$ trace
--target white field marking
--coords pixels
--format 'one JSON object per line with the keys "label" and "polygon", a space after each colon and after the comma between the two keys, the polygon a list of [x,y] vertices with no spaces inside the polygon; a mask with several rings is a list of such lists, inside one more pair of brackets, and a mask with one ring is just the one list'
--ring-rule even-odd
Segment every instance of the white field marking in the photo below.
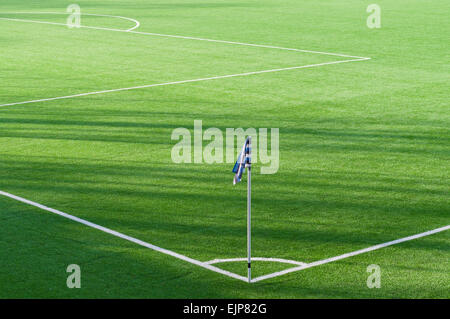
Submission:
{"label": "white field marking", "polygon": [[[245,46],[258,47],[272,49],[294,51],[298,52],[307,53],[326,55],[365,60],[370,60],[371,58],[367,57],[355,56],[338,53],[325,52],[319,51],[299,49],[267,45],[247,43],[241,42],[221,40],[211,39],[196,37],[164,34],[147,32],[135,31],[131,31],[119,29],[107,28],[103,27],[85,26],[81,25],[80,27],[90,29],[110,31],[117,32],[126,32],[136,34],[152,36],[175,38],[182,39],[202,41],[236,45]],[[67,26],[67,24],[41,21],[23,19],[5,18],[0,18],[0,20],[16,21],[21,22],[37,23],[54,25]]]}
{"label": "white field marking", "polygon": [[[126,17],[120,16],[111,15],[99,14],[82,13],[79,15],[84,16],[90,16],[107,17],[121,19],[127,20],[132,22],[135,23],[135,26],[131,28],[126,30],[121,31],[128,32],[132,31],[136,29],[140,26],[140,22],[138,20]],[[61,15],[70,15],[69,13],[53,12],[0,12],[0,14],[42,14]],[[36,23],[45,23],[45,21],[43,21],[27,20],[32,21]],[[19,19],[17,20],[27,21],[23,19]],[[9,18],[4,18],[5,21]],[[66,25],[67,27],[67,24],[62,24],[62,25]],[[86,27],[81,25],[80,27]],[[61,25],[61,23],[60,24],[57,25]],[[49,23],[51,22],[46,22]],[[55,23],[50,23],[53,24]]]}
{"label": "white field marking", "polygon": [[[3,104],[0,107],[42,102],[79,97],[90,95],[101,94],[154,87],[161,86],[196,82],[212,80],[244,76],[283,71],[298,69],[315,67],[335,64],[362,61],[371,60],[367,57],[360,57],[341,54],[307,50],[287,48],[275,46],[263,45],[229,41],[217,40],[193,37],[142,32],[99,27],[83,26],[80,26],[89,29],[104,30],[118,32],[125,32],[145,35],[165,37],[204,41],[229,44],[282,50],[286,50],[307,53],[327,55],[352,58],[347,60],[335,61],[315,64],[282,68],[258,71],[235,74],[218,76],[187,80],[145,85],[131,87],[106,90],[83,93],[58,97],[40,99]],[[59,23],[40,21],[20,19],[4,18],[0,18],[0,20],[14,21],[30,23],[35,23],[55,25],[66,26],[64,23]]]}
{"label": "white field marking", "polygon": [[[115,236],[129,241],[145,247],[162,253],[207,269],[248,283],[248,278],[239,275],[216,267],[211,265],[214,260],[207,262],[202,262],[166,249],[145,242],[91,222],[46,206],[6,192],[0,190],[0,195],[13,199],[55,214]],[[252,280],[252,283],[298,271],[332,262],[339,260],[379,249],[404,242],[442,232],[450,229],[450,225],[448,225],[443,227],[407,237],[373,246],[334,257],[287,269],[286,270],[258,277]],[[275,258],[265,258],[263,259],[280,260],[288,261],[287,260]],[[237,258],[237,260],[247,260],[244,258]]]}
{"label": "white field marking", "polygon": [[376,245],[363,249],[341,255],[334,257],[310,263],[303,266],[295,267],[291,268],[278,272],[258,277],[253,279],[251,283],[256,282],[263,280],[280,276],[290,273],[306,269],[347,258],[351,257],[376,250],[408,241],[442,232],[450,229],[450,225],[448,225],[443,227],[432,230],[418,234],[406,237],[399,239]]}
{"label": "white field marking", "polygon": [[154,245],[126,235],[121,233],[99,225],[77,217],[60,211],[43,205],[26,199],[0,190],[0,195],[4,196],[41,209],[58,215],[101,231],[126,240],[142,246],[176,258],[212,271],[225,275],[229,277],[248,282],[247,278],[225,270],[216,267],[200,261]]}
{"label": "white field marking", "polygon": [[[273,258],[255,257],[251,257],[252,261],[276,262],[280,263],[293,264],[302,266],[307,264],[305,263],[293,260],[289,260],[280,258]],[[205,262],[207,264],[214,264],[221,263],[234,262],[247,261],[247,260],[246,256],[245,258],[240,258],[220,259],[216,259]]]}
{"label": "white field marking", "polygon": [[229,78],[246,76],[267,73],[298,69],[309,68],[328,65],[343,63],[353,62],[358,61],[364,61],[360,59],[352,59],[350,60],[345,60],[328,62],[315,64],[291,67],[276,69],[265,70],[242,73],[237,74],[225,75],[204,78],[185,80],[170,82],[151,84],[139,86],[106,90],[83,93],[65,96],[56,97],[25,101],[9,103],[0,105],[2,107],[34,103],[73,98],[85,96],[102,94],[116,92],[133,90],[147,88],[180,84],[190,83],[213,80]]}

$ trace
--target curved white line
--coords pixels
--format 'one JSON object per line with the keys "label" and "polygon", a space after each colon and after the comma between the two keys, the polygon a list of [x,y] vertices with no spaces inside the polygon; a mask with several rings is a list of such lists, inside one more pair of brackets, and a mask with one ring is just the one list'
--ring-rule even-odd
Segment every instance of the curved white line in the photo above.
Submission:
{"label": "curved white line", "polygon": [[[82,11],[81,16],[85,15],[86,16],[94,16],[105,17],[116,18],[130,21],[136,24],[135,25],[135,26],[131,28],[126,30],[121,31],[128,32],[132,31],[136,29],[140,26],[140,22],[138,20],[126,17],[121,16],[109,15],[101,14],[97,14],[83,13]],[[67,15],[70,13],[50,12],[0,12],[0,14],[48,14],[63,15]]]}
{"label": "curved white line", "polygon": [[[157,246],[126,235],[102,226],[63,212],[26,199],[0,190],[0,196],[4,196],[15,200],[41,209],[55,214],[115,236],[162,253],[171,256],[224,275],[247,282],[247,278],[211,265],[215,260],[207,262],[203,262]],[[449,225],[422,233],[410,236],[384,243],[334,257],[306,264],[301,265],[297,267],[293,267],[280,272],[277,272],[255,278],[251,281],[252,283],[294,272],[313,267],[322,265],[376,250],[408,241],[428,236],[445,231],[450,230],[450,225]],[[252,260],[264,259],[265,260],[287,261],[297,263],[301,263],[296,261],[274,258],[262,258],[256,257]],[[237,258],[235,259],[221,259],[224,260],[248,260],[245,258]]]}
{"label": "curved white line", "polygon": [[[272,258],[256,257],[252,257],[251,260],[254,261],[276,262],[303,266],[308,265],[305,263],[293,260],[289,260],[280,258]],[[204,262],[206,264],[212,265],[213,264],[230,262],[234,262],[247,261],[247,258],[232,258],[228,259],[216,259]]]}
{"label": "curved white line", "polygon": [[[132,34],[138,34],[143,35],[194,40],[211,42],[254,47],[301,52],[351,58],[352,59],[334,61],[315,64],[296,66],[284,68],[257,71],[217,76],[195,79],[186,80],[152,84],[131,87],[89,92],[64,96],[9,103],[5,104],[0,104],[0,107],[19,105],[24,104],[41,102],[73,98],[84,96],[139,89],[162,86],[189,83],[212,80],[246,76],[283,71],[307,68],[344,63],[370,60],[372,58],[355,56],[336,53],[325,52],[288,48],[273,46],[229,41],[192,37],[144,32],[100,27],[86,26],[80,25],[84,28],[117,32],[128,32]],[[22,19],[4,18],[0,17],[0,20],[15,21],[19,22],[34,23],[53,25],[67,26],[67,24],[62,23],[28,20]]]}
{"label": "curved white line", "polygon": [[38,208],[63,217],[87,226],[101,231],[139,245],[153,250],[176,258],[201,267],[227,276],[233,278],[247,282],[248,279],[239,275],[204,263],[200,261],[175,252],[167,249],[162,248],[135,238],[113,230],[91,222],[49,207],[43,205],[26,199],[0,190],[0,196],[4,196],[15,200]]}
{"label": "curved white line", "polygon": [[[184,39],[211,42],[221,43],[235,45],[273,49],[308,53],[326,55],[357,59],[362,61],[365,60],[372,60],[368,57],[355,56],[344,54],[300,49],[290,48],[275,46],[259,44],[239,42],[195,37],[177,35],[173,35],[156,33],[136,31],[117,29],[100,27],[86,26],[81,25],[81,27],[90,29],[110,31],[117,32],[129,32],[135,34],[163,37]],[[4,18],[0,17],[0,20],[4,20],[26,22],[40,23],[45,24],[66,26],[67,24],[60,23],[56,23],[41,21],[36,21],[21,19]],[[15,13],[17,14],[21,12]]]}

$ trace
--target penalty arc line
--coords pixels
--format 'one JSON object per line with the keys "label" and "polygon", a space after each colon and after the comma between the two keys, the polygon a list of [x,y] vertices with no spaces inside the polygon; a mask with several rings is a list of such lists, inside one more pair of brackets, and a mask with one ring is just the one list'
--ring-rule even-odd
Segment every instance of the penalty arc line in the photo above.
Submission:
{"label": "penalty arc line", "polygon": [[[80,26],[84,28],[120,32],[125,32],[146,35],[186,39],[230,44],[292,51],[354,58],[350,60],[337,61],[301,66],[259,71],[205,78],[162,83],[108,90],[98,91],[58,97],[28,101],[5,104],[0,106],[8,106],[72,98],[90,95],[100,94],[146,88],[211,80],[275,72],[342,63],[362,61],[370,60],[371,58],[332,53],[308,50],[296,49],[265,45],[219,40],[173,35],[134,31],[140,24],[134,19],[116,16],[109,16],[130,20],[138,24],[131,29],[127,30],[87,26]],[[0,191],[0,195],[8,197],[64,217],[129,241],[191,263],[210,270],[247,282],[247,278],[221,269],[213,266],[208,262],[202,262],[174,252],[142,241],[107,228],[45,206],[5,192]],[[370,247],[353,252],[295,267],[282,271],[255,278],[251,282],[256,282],[332,262],[411,240],[427,236],[450,229],[450,225],[437,229]],[[20,19],[0,18],[2,20],[58,25],[67,26],[67,24],[39,21]],[[109,15],[84,14],[86,15],[107,16]]]}
{"label": "penalty arc line", "polygon": [[[268,45],[248,43],[233,41],[221,40],[187,36],[165,34],[148,32],[128,30],[109,28],[103,27],[99,27],[80,25],[80,28],[109,31],[116,32],[123,32],[142,35],[162,37],[173,38],[202,41],[244,46],[257,47],[272,49],[292,51],[306,53],[335,56],[365,60],[370,60],[371,58],[367,57],[355,56],[344,54],[302,49],[290,48]],[[55,25],[63,26],[67,27],[67,24],[63,23],[50,22],[33,20],[26,19],[8,18],[0,17],[0,20],[12,21],[29,23],[33,23]]]}
{"label": "penalty arc line", "polygon": [[307,265],[290,268],[283,271],[273,273],[255,278],[252,281],[252,283],[284,275],[290,273],[310,268],[340,260],[358,255],[377,250],[383,248],[401,243],[412,240],[431,235],[448,230],[450,230],[450,225],[449,225],[414,235],[391,241],[366,248],[352,252],[329,258],[306,264]]}
{"label": "penalty arc line", "polygon": [[[131,21],[136,25],[126,30],[116,29],[125,32],[130,32],[136,29],[140,26],[140,22],[138,20],[126,17],[120,16],[101,14],[80,13],[80,16],[90,16],[105,17],[121,19]],[[67,25],[67,24],[47,22],[45,21],[40,21],[24,19],[10,18],[0,18],[0,19],[5,20],[23,22],[28,22],[45,24],[60,25]],[[0,12],[0,14],[36,14],[65,15],[70,15],[70,13],[50,12]],[[80,25],[80,27],[86,27],[81,25]]]}
{"label": "penalty arc line", "polygon": [[[135,22],[136,26],[127,30],[87,26],[80,26],[84,28],[120,32],[124,32],[147,35],[195,40],[238,45],[267,48],[337,56],[354,58],[350,60],[337,61],[301,66],[251,72],[197,79],[178,81],[116,89],[91,92],[51,98],[5,104],[0,106],[8,106],[72,98],[90,95],[99,94],[154,87],[203,81],[275,72],[342,63],[371,60],[371,58],[332,53],[308,50],[296,49],[265,45],[219,40],[173,35],[134,31],[139,25],[139,21],[129,18],[115,16],[92,14],[84,14],[88,15],[121,18]],[[202,262],[174,252],[142,241],[107,228],[45,206],[14,195],[6,192],[0,191],[0,195],[8,197],[64,217],[121,238],[199,266],[228,276],[237,279],[247,282],[247,278],[221,269],[213,266],[209,263],[218,261]],[[372,251],[407,241],[427,236],[450,229],[449,225],[434,230],[370,247],[353,252],[295,267],[286,270],[255,278],[251,282],[256,282],[313,267]],[[0,18],[0,20],[5,20],[67,26],[67,24],[39,21],[20,19]],[[277,260],[272,258],[264,258],[269,259]]]}
{"label": "penalty arc line", "polygon": [[[162,83],[137,86],[125,88],[112,89],[76,94],[58,97],[38,99],[34,100],[1,104],[0,107],[42,102],[80,97],[90,95],[101,94],[124,91],[162,86],[196,82],[254,75],[268,73],[299,69],[315,67],[335,64],[370,60],[372,58],[347,55],[342,54],[316,51],[281,47],[275,46],[255,44],[211,39],[173,35],[154,33],[143,32],[126,30],[87,26],[82,26],[82,28],[120,32],[132,33],[145,35],[194,40],[220,43],[245,46],[266,48],[270,49],[285,50],[307,53],[327,55],[351,58],[347,60],[336,61],[307,65],[282,68],[249,72],[227,75],[218,76]],[[63,26],[67,26],[67,24],[23,19],[4,18],[0,17],[0,20],[56,25]]]}
{"label": "penalty arc line", "polygon": [[175,252],[154,245],[132,237],[110,229],[88,221],[52,208],[43,205],[26,199],[0,190],[0,194],[11,199],[27,204],[52,213],[101,231],[134,243],[139,245],[159,252],[176,258],[201,267],[227,276],[233,278],[247,282],[247,278],[219,268],[200,261]]}

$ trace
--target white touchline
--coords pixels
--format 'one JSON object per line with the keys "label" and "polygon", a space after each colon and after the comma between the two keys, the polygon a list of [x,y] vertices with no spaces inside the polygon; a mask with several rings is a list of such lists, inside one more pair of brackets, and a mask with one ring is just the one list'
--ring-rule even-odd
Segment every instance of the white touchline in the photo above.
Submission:
{"label": "white touchline", "polygon": [[[219,268],[210,264],[222,262],[246,260],[245,258],[227,259],[219,259],[203,262],[151,244],[110,229],[88,221],[46,206],[0,190],[0,195],[7,197],[38,208],[58,215],[79,223],[129,241],[145,247],[196,265],[241,281],[248,282],[248,278],[239,275]],[[450,224],[443,227],[407,237],[384,243],[334,257],[306,264],[289,260],[277,258],[257,258],[260,260],[281,262],[298,263],[303,265],[255,278],[251,281],[252,283],[298,271],[347,258],[379,249],[404,242],[442,232],[450,229]]]}
{"label": "white touchline", "polygon": [[151,244],[140,240],[110,229],[88,221],[52,208],[43,205],[26,199],[0,190],[0,195],[16,200],[21,202],[41,209],[58,215],[101,231],[126,240],[145,247],[190,263],[207,269],[227,276],[247,282],[248,278],[224,270],[197,260],[160,247]]}
{"label": "white touchline", "polygon": [[317,261],[307,264],[303,266],[295,267],[278,272],[258,277],[253,279],[252,282],[256,282],[267,279],[276,277],[290,273],[321,265],[351,257],[376,250],[408,241],[427,236],[448,230],[450,229],[450,225],[448,225],[443,227],[432,230],[418,234],[387,242],[352,252],[322,260]]}
{"label": "white touchline", "polygon": [[[150,84],[138,86],[89,92],[58,97],[47,98],[2,104],[1,103],[0,107],[19,105],[65,99],[80,97],[90,95],[102,94],[116,92],[154,87],[212,80],[246,76],[268,73],[299,69],[315,67],[329,65],[352,62],[365,61],[370,60],[370,58],[334,53],[297,49],[274,46],[220,40],[164,34],[143,32],[88,26],[82,26],[83,28],[119,32],[124,32],[136,34],[174,38],[194,40],[221,43],[235,45],[258,47],[272,49],[293,51],[307,53],[318,54],[342,57],[351,58],[346,60],[336,61],[306,65],[282,68],[249,72],[234,74],[217,76],[186,80],[168,82],[164,83]],[[0,18],[0,20],[14,21],[55,25],[68,26],[63,23],[59,23],[40,21],[22,19],[4,18]]]}
{"label": "white touchline", "polygon": [[[336,61],[307,65],[234,74],[179,81],[152,84],[123,88],[90,92],[50,98],[4,104],[0,107],[64,99],[115,92],[154,87],[212,80],[267,73],[344,63],[370,60],[372,58],[333,53],[281,47],[275,46],[229,41],[174,35],[134,31],[141,24],[137,20],[125,17],[117,16],[84,13],[81,15],[86,15],[119,18],[132,21],[136,24],[133,28],[125,30],[81,25],[82,29],[83,28],[119,32],[125,32],[146,35],[203,41],[246,46],[274,49],[352,58],[348,60]],[[225,270],[212,266],[212,264],[245,260],[247,258],[216,259],[206,262],[202,262],[166,249],[147,243],[137,239],[77,217],[6,192],[0,190],[1,195],[61,216],[112,235],[151,249],[233,278],[247,282],[247,278]],[[427,236],[450,229],[450,225],[446,226],[408,237],[373,246],[338,256],[314,262],[307,264],[300,262],[278,258],[268,258],[256,257],[254,260],[279,262],[299,265],[300,266],[258,277],[252,280],[252,283],[313,267],[372,251],[411,240]],[[23,19],[3,18],[0,17],[0,20],[67,26],[67,24]],[[23,14],[63,14],[65,13],[45,12],[16,12]]]}

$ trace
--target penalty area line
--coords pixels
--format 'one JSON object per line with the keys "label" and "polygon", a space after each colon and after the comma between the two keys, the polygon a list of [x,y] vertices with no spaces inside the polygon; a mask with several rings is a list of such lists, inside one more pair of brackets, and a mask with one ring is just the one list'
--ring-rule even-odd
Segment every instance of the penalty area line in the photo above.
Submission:
{"label": "penalty area line", "polygon": [[[80,16],[90,16],[105,17],[121,19],[130,21],[136,24],[133,27],[125,30],[117,29],[125,32],[130,32],[136,29],[140,26],[140,22],[138,20],[131,18],[120,16],[109,15],[101,14],[81,13]],[[55,25],[63,25],[67,26],[67,24],[51,22],[32,20],[27,19],[7,18],[1,18],[0,16],[0,20],[14,21],[35,23]],[[63,15],[69,15],[69,13],[51,12],[0,12],[0,14],[27,14],[34,15],[38,14]],[[97,27],[92,27],[80,25],[80,27],[96,28]],[[99,28],[102,29],[108,30],[108,28]]]}
{"label": "penalty area line", "polygon": [[367,59],[351,59],[347,60],[343,60],[327,62],[322,63],[298,66],[283,68],[264,70],[249,72],[234,74],[224,75],[202,78],[185,80],[161,83],[150,84],[138,86],[105,90],[82,93],[64,96],[48,98],[2,104],[0,104],[0,107],[12,106],[26,104],[58,100],[75,98],[79,97],[125,91],[164,86],[182,84],[191,83],[214,80],[238,77],[248,76],[269,73],[300,69],[316,67],[351,62],[364,61]]}
{"label": "penalty area line", "polygon": [[290,273],[325,264],[351,257],[383,248],[401,243],[428,236],[441,232],[445,231],[450,229],[450,225],[442,227],[421,233],[380,244],[369,247],[352,252],[329,258],[306,264],[306,265],[290,268],[283,271],[277,272],[270,274],[258,277],[253,279],[251,283],[284,275]]}
{"label": "penalty area line", "polygon": [[[283,50],[314,54],[335,56],[347,58],[352,58],[364,60],[369,60],[372,58],[366,57],[356,56],[338,53],[327,52],[283,47],[270,45],[259,44],[222,40],[212,39],[197,37],[165,34],[139,31],[135,31],[133,30],[141,25],[139,24],[133,28],[128,30],[100,27],[80,25],[80,28],[108,31],[117,32],[124,32],[148,36],[152,36],[161,37],[200,41],[211,42],[234,45],[265,48],[270,49]],[[6,18],[0,17],[0,20],[14,21],[19,22],[32,23],[47,24],[51,25],[68,26],[64,23],[60,23],[14,18]],[[138,21],[130,18],[115,16],[111,16],[109,17],[123,18],[139,23]],[[84,14],[87,15],[95,15],[97,14]],[[97,15],[101,16],[105,15]]]}
{"label": "penalty area line", "polygon": [[[118,32],[125,32],[129,34],[136,34],[148,36],[154,36],[172,38],[211,42],[234,45],[291,51],[323,55],[334,56],[345,58],[351,58],[345,60],[298,66],[249,72],[227,75],[209,77],[197,79],[185,80],[170,82],[137,86],[125,88],[112,89],[99,91],[89,92],[57,97],[37,99],[34,100],[0,104],[0,107],[10,106],[50,101],[56,100],[73,98],[91,95],[102,94],[139,89],[161,86],[196,82],[212,80],[246,76],[291,70],[315,67],[335,64],[370,60],[371,58],[367,57],[355,56],[337,53],[298,49],[275,46],[231,41],[219,40],[195,37],[154,33],[137,31],[133,30],[139,26],[139,21],[133,19],[117,16],[110,16],[113,17],[127,19],[137,23],[134,28],[127,30],[88,26],[79,26],[82,28]],[[53,25],[64,26],[68,24],[52,22],[0,17],[0,20]],[[92,16],[97,14],[88,14]],[[107,16],[105,15],[97,15],[100,16]]]}
{"label": "penalty area line", "polygon": [[175,252],[170,250],[165,249],[143,241],[135,238],[113,230],[88,221],[66,213],[23,198],[0,190],[0,194],[11,199],[24,203],[71,220],[112,235],[158,252],[171,256],[184,261],[232,278],[248,282],[247,278],[211,265],[200,261]]}

